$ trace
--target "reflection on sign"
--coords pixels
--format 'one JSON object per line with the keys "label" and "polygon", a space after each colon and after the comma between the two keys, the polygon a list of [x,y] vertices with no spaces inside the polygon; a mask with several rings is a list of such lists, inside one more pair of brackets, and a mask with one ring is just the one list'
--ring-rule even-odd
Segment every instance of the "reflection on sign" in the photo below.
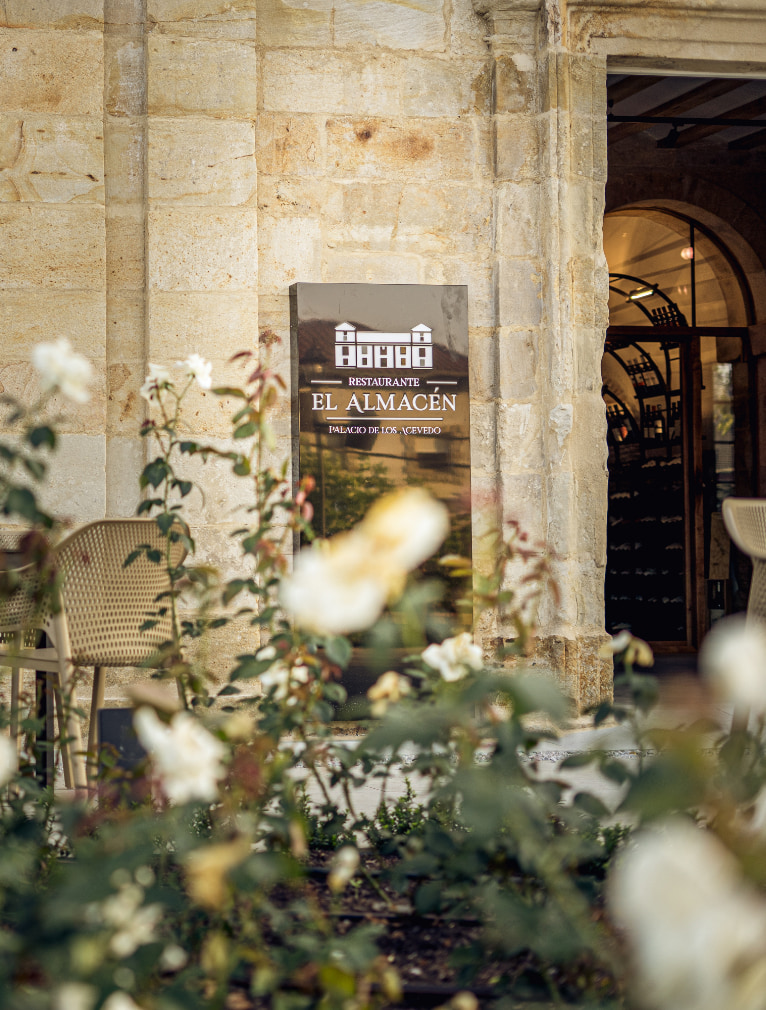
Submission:
{"label": "reflection on sign", "polygon": [[470,556],[470,463],[467,314],[467,291],[459,286],[340,284],[296,284],[291,287],[291,324],[294,354],[293,363],[293,428],[300,476],[313,475],[318,485],[313,495],[316,532],[326,537],[358,523],[375,497],[404,485],[426,486],[451,509],[453,531],[445,550]]}

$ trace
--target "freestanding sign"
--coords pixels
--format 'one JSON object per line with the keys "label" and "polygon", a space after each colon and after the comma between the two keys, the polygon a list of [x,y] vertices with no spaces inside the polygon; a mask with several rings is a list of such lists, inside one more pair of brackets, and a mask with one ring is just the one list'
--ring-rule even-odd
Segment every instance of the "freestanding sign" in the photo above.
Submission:
{"label": "freestanding sign", "polygon": [[356,524],[374,499],[387,491],[406,485],[424,486],[450,507],[453,529],[445,550],[470,557],[470,420],[468,364],[467,292],[464,286],[297,283],[290,288],[293,365],[293,436],[299,476],[313,475],[317,486],[312,496],[316,531],[326,537]]}

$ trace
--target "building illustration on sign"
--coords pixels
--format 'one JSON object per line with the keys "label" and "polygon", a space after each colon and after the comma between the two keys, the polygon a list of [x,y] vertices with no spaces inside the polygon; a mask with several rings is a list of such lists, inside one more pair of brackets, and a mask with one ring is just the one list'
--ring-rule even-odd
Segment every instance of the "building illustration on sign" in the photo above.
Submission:
{"label": "building illustration on sign", "polygon": [[418,324],[408,332],[382,332],[357,330],[354,325],[344,322],[335,327],[335,365],[340,368],[391,369],[429,369],[433,367],[432,329],[424,324]]}

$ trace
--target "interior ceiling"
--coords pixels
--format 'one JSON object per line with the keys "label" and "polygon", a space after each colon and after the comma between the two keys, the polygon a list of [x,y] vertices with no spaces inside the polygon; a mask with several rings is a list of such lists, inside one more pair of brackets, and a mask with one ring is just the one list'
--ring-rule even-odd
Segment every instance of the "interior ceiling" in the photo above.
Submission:
{"label": "interior ceiling", "polygon": [[683,148],[714,144],[727,146],[729,150],[750,150],[766,147],[766,80],[741,78],[724,78],[612,74],[607,76],[608,117],[608,141],[611,146],[639,133],[653,138],[659,148]]}

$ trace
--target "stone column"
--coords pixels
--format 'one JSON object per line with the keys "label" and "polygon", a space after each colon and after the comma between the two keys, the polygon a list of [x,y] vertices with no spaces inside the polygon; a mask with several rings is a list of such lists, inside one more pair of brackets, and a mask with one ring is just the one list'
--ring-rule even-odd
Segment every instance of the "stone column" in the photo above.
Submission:
{"label": "stone column", "polygon": [[[258,333],[255,120],[257,115],[256,0],[197,5],[180,0],[147,0],[146,64],[147,90],[146,274],[146,360],[167,366],[180,382],[184,372],[175,364],[196,352],[213,362],[213,385],[243,383],[246,373],[226,363],[237,350],[257,350]],[[249,481],[233,476],[230,462],[211,459],[203,466],[197,459],[180,463],[185,474],[202,485],[204,496],[195,490],[185,502],[197,546],[195,563],[210,562],[228,577],[244,574],[241,553],[228,533],[252,520],[242,507],[253,502]],[[194,386],[185,402],[183,420],[192,439],[228,447],[234,406]],[[227,658],[244,650],[233,625],[207,659],[214,672],[227,669]]]}
{"label": "stone column", "polygon": [[497,465],[504,516],[520,518],[533,537],[540,537],[554,553],[559,599],[550,594],[540,607],[537,663],[552,669],[580,709],[611,695],[611,663],[598,658],[598,649],[605,640],[603,591],[607,495],[605,410],[601,396],[600,365],[607,319],[607,271],[601,237],[606,156],[605,62],[596,56],[569,54],[554,7],[539,0],[485,0],[476,8],[487,17],[494,65],[494,109],[496,226],[497,370],[498,378]]}
{"label": "stone column", "polygon": [[107,289],[106,296],[107,415],[106,422],[106,516],[133,516],[140,498],[138,478],[143,467],[143,449],[138,433],[146,408],[138,392],[145,374],[146,358],[145,238],[146,214],[146,118],[145,0],[104,0],[104,131]]}
{"label": "stone column", "polygon": [[77,408],[57,397],[53,408],[63,415],[58,427],[62,436],[42,498],[49,509],[79,522],[102,517],[105,503],[104,398],[104,297],[105,281],[103,125],[103,39],[102,6],[97,0],[73,0],[66,4],[11,3],[0,6],[0,340],[2,348],[0,391],[33,403],[40,391],[30,361],[33,345],[64,337],[93,363],[95,375],[90,403]]}

